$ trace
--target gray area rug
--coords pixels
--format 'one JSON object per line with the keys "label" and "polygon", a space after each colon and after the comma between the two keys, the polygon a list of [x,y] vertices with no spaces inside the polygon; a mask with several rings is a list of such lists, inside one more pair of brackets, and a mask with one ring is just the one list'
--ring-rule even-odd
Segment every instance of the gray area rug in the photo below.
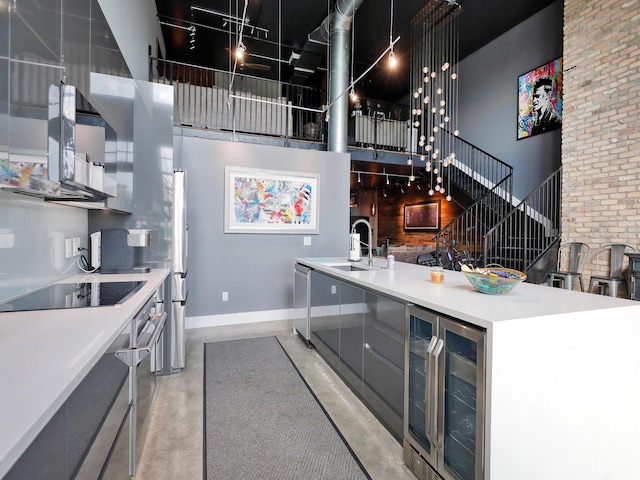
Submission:
{"label": "gray area rug", "polygon": [[304,381],[275,337],[266,337],[205,344],[205,399],[205,478],[212,480],[265,479],[308,479],[329,480],[370,479]]}

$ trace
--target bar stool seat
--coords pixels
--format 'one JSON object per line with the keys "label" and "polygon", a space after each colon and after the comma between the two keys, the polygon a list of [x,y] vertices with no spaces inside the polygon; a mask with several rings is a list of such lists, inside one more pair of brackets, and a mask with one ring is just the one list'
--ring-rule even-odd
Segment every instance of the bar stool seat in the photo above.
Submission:
{"label": "bar stool seat", "polygon": [[[598,288],[598,294],[605,294],[608,290],[608,295],[614,297],[618,297],[619,288],[621,285],[625,287],[625,298],[629,298],[629,293],[627,283],[627,279],[623,274],[624,261],[626,252],[634,252],[633,246],[622,244],[610,244],[599,248],[596,254],[596,274],[591,276],[589,289],[589,293],[593,293],[594,286]],[[609,255],[609,275],[597,273],[601,271],[608,251]]]}
{"label": "bar stool seat", "polygon": [[[570,242],[561,246],[558,251],[557,266],[557,270],[551,273],[550,280],[551,286],[563,288],[572,290],[576,278],[579,282],[580,290],[584,291],[583,279],[581,271],[584,264],[582,260],[587,258],[590,247],[587,244],[579,242]],[[568,255],[568,270],[561,270],[562,258]]]}

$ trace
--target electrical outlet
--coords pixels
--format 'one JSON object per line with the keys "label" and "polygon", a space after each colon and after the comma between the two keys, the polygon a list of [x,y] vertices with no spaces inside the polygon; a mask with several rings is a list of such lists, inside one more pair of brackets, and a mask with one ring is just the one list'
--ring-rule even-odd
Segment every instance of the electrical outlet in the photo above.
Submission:
{"label": "electrical outlet", "polygon": [[228,292],[224,291],[226,292],[222,292],[222,301],[226,302],[227,300],[228,302]]}
{"label": "electrical outlet", "polygon": [[303,240],[303,245],[307,246],[311,245],[311,237],[307,236],[305,236]]}
{"label": "electrical outlet", "polygon": [[72,246],[73,256],[80,255],[80,247],[81,249],[80,237],[74,237],[72,240]]}
{"label": "electrical outlet", "polygon": [[74,255],[73,250],[73,243],[71,238],[67,238],[66,240],[65,238],[65,258],[69,258],[73,256]]}
{"label": "electrical outlet", "polygon": [[337,293],[337,289],[336,285],[332,285],[331,288],[331,294],[335,294]]}

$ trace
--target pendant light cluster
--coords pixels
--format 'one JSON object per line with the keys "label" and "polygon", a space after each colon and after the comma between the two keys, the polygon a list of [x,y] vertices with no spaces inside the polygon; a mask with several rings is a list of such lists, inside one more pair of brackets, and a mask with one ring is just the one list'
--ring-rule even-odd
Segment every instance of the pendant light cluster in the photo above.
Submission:
{"label": "pendant light cluster", "polygon": [[[448,1],[430,0],[412,21],[413,48],[411,72],[412,92],[412,125],[416,130],[419,137],[416,152],[430,176],[429,196],[437,192],[446,195],[446,201],[451,201],[450,188],[450,176],[445,174],[447,169],[456,159],[456,154],[453,150],[454,141],[453,137],[459,135],[457,124],[458,93],[457,66],[459,57],[458,26],[458,16],[461,10],[457,3]],[[408,161],[413,167],[412,154]]]}

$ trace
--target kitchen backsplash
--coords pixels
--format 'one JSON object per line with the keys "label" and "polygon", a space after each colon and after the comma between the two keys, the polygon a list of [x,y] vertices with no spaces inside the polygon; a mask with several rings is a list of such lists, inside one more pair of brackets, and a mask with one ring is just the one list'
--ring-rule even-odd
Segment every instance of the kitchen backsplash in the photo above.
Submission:
{"label": "kitchen backsplash", "polygon": [[0,190],[0,302],[7,299],[70,275],[80,271],[76,261],[80,256],[67,257],[67,239],[79,238],[81,247],[87,247],[87,210],[46,203],[39,199]]}

